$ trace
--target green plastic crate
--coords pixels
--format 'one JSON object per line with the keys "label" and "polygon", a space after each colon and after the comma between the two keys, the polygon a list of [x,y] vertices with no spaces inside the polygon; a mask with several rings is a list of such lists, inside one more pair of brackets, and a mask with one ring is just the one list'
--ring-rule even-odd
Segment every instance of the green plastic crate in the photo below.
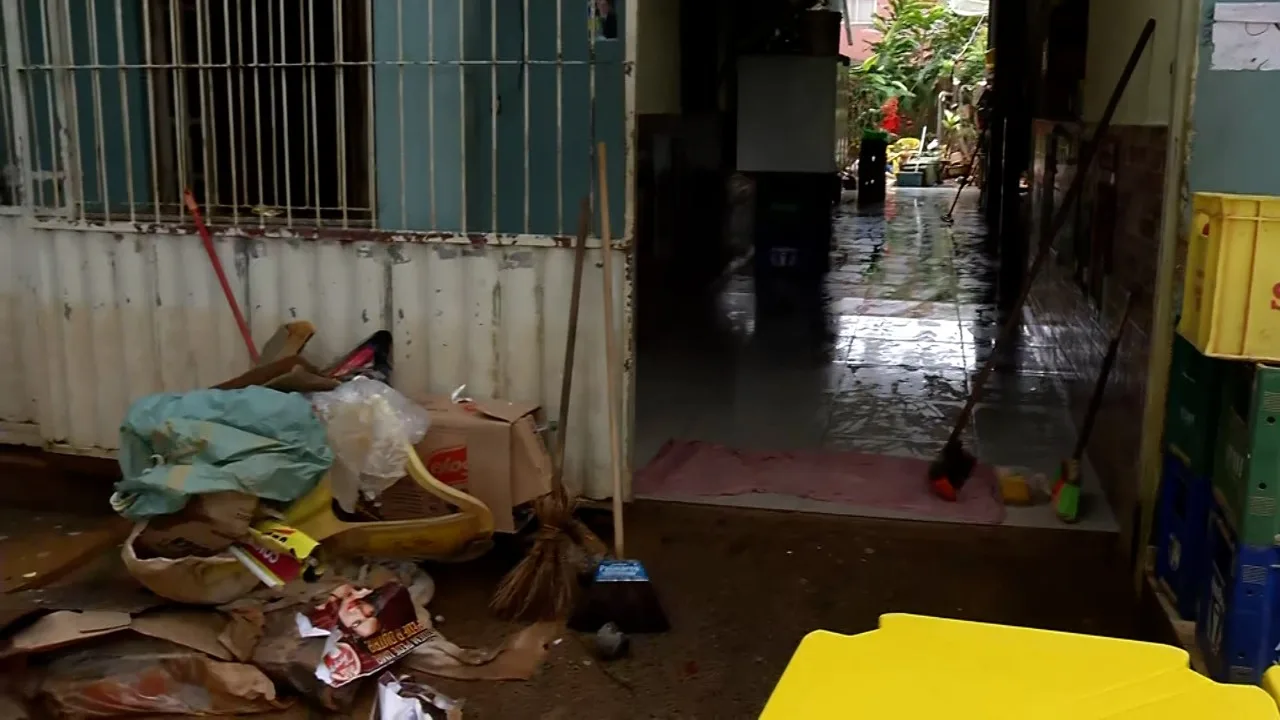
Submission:
{"label": "green plastic crate", "polygon": [[1165,444],[1167,449],[1184,463],[1195,475],[1208,476],[1212,472],[1218,445],[1216,436],[1221,403],[1221,385],[1229,363],[1202,355],[1186,338],[1175,334],[1170,371],[1165,426]]}
{"label": "green plastic crate", "polygon": [[1214,495],[1244,544],[1256,547],[1270,547],[1280,542],[1280,367],[1235,363],[1226,374],[1221,403],[1220,448],[1213,474]]}

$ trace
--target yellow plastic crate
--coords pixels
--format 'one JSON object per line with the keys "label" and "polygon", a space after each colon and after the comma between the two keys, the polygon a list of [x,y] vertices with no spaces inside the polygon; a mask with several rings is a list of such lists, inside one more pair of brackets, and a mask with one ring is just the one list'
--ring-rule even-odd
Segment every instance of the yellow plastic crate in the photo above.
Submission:
{"label": "yellow plastic crate", "polygon": [[1194,197],[1187,257],[1182,313],[1178,331],[1207,356],[1264,361],[1280,361],[1280,198],[1206,193],[1197,193]]}
{"label": "yellow plastic crate", "polygon": [[1133,720],[1280,720],[1280,712],[1266,692],[1255,686],[1218,684],[1190,670],[1187,652],[1165,645],[909,615],[884,615],[877,630],[849,637],[819,630],[805,637],[788,665],[761,715],[761,720],[843,720],[847,718],[893,718],[899,720]]}

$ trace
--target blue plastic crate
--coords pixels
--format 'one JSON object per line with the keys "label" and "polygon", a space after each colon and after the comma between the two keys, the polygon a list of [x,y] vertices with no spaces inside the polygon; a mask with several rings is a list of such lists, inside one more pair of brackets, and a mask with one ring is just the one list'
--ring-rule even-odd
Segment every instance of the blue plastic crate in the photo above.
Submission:
{"label": "blue plastic crate", "polygon": [[1275,546],[1262,548],[1240,545],[1216,504],[1211,516],[1208,540],[1208,571],[1197,623],[1197,640],[1213,679],[1223,682],[1258,684],[1266,670],[1277,661],[1277,647],[1280,643],[1280,552]]}
{"label": "blue plastic crate", "polygon": [[1166,453],[1157,514],[1156,552],[1156,575],[1173,595],[1175,607],[1182,618],[1195,620],[1199,597],[1205,584],[1205,576],[1208,570],[1207,543],[1210,511],[1214,501],[1211,482],[1208,477],[1195,473],[1173,453]]}

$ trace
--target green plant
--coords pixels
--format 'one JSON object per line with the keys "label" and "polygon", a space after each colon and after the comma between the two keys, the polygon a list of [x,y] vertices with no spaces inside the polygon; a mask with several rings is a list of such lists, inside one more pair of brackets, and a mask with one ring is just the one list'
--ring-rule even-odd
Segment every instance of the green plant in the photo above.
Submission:
{"label": "green plant", "polygon": [[[851,140],[859,138],[863,130],[879,126],[881,107],[892,98],[898,98],[900,114],[905,122],[904,133],[923,124],[932,124],[939,91],[953,92],[961,86],[973,86],[983,78],[987,36],[985,18],[958,16],[937,0],[889,0],[886,12],[875,15],[874,26],[881,38],[871,44],[872,54],[861,64],[850,69],[850,87],[849,130]],[[956,115],[955,135],[962,135],[968,120]]]}

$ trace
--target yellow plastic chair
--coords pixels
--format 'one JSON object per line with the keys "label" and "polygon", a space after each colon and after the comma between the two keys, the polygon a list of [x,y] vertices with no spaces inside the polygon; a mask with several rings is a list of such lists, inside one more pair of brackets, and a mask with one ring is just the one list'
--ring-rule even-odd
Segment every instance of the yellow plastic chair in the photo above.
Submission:
{"label": "yellow plastic chair", "polygon": [[1280,707],[1280,665],[1275,665],[1265,672],[1263,677],[1262,684],[1263,689],[1276,701],[1278,707]]}
{"label": "yellow plastic chair", "polygon": [[285,513],[284,522],[320,542],[329,554],[341,556],[374,556],[403,559],[447,561],[460,561],[475,558],[487,551],[492,543],[494,524],[492,512],[481,500],[438,481],[425,467],[411,445],[407,454],[406,473],[427,493],[457,508],[457,512],[448,515],[407,520],[354,522],[342,520],[335,513],[331,482],[327,474],[311,492],[294,502]]}
{"label": "yellow plastic chair", "polygon": [[1276,704],[1260,687],[1219,685],[1190,670],[1187,652],[1170,646],[1115,639],[909,615],[883,615],[879,629],[851,637],[819,630],[804,637],[760,717],[764,720],[869,718],[975,720],[1209,720],[1280,720]]}

